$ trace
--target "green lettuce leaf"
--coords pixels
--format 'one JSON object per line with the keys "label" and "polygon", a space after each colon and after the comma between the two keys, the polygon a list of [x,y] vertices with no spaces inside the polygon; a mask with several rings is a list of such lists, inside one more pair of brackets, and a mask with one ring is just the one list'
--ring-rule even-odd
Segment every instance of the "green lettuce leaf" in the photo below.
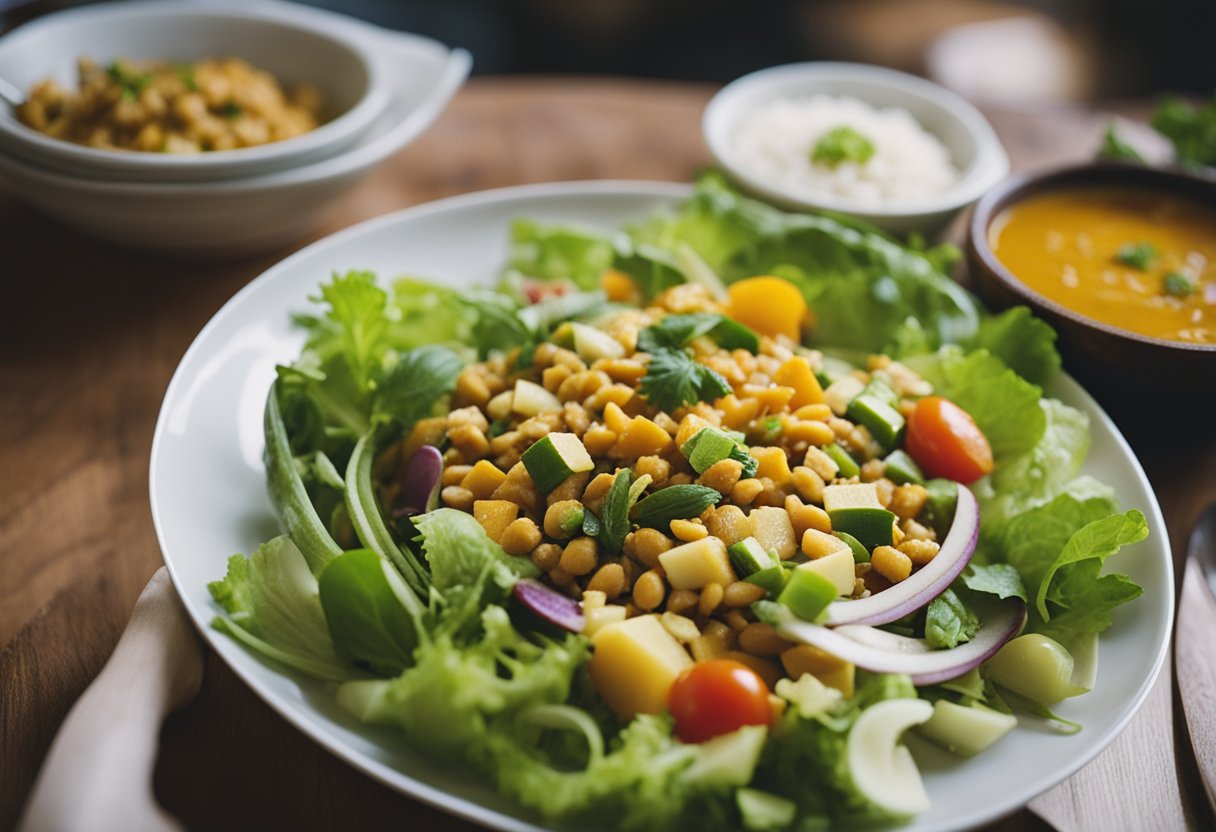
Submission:
{"label": "green lettuce leaf", "polygon": [[[1072,629],[1082,629],[1080,623],[1092,624],[1095,632],[1104,629],[1110,625],[1109,610],[1119,604],[1138,596],[1142,590],[1128,578],[1121,575],[1098,576],[1103,563],[1123,546],[1143,540],[1149,534],[1145,516],[1137,510],[1129,510],[1125,514],[1106,517],[1088,524],[1071,535],[1063,549],[1045,571],[1035,598],[1037,610],[1045,622],[1052,620],[1048,607],[1049,599],[1055,606],[1074,612]],[[1056,620],[1056,627],[1064,626]]]}
{"label": "green lettuce leaf", "polygon": [[282,535],[262,544],[252,556],[234,555],[229,559],[226,577],[207,585],[212,597],[226,614],[215,617],[212,626],[268,657],[316,678],[339,681],[357,678],[361,675],[339,657],[332,642],[319,596],[318,584],[302,554],[288,536]]}
{"label": "green lettuce leaf", "polygon": [[959,596],[951,589],[947,589],[931,602],[926,609],[925,638],[928,644],[935,649],[947,649],[955,647],[970,640],[979,630],[980,622],[976,614],[967,607]]}
{"label": "green lettuce leaf", "polygon": [[613,265],[616,253],[609,237],[592,229],[566,225],[547,225],[526,219],[518,219],[513,222],[511,230],[512,235],[508,268],[530,277],[542,280],[569,280],[580,288],[589,290],[598,288],[601,274]]}
{"label": "green lettuce leaf", "polygon": [[489,582],[500,590],[500,597],[505,597],[519,578],[535,578],[540,572],[527,558],[510,557],[502,547],[489,538],[482,526],[468,513],[448,508],[440,508],[414,518],[414,524],[420,536],[423,551],[429,564],[432,586],[442,594],[456,587],[471,587],[479,585],[485,573]]}
{"label": "green lettuce leaf", "polygon": [[960,579],[969,590],[995,595],[1001,599],[1017,597],[1024,601],[1029,600],[1020,575],[1015,567],[1008,563],[996,563],[985,565],[973,563],[968,564]]}
{"label": "green lettuce leaf", "polygon": [[1047,323],[1033,315],[1026,306],[1016,306],[996,316],[985,317],[981,323],[975,339],[966,346],[972,349],[983,349],[1002,360],[1014,372],[1036,385],[1044,386],[1052,380],[1060,368],[1060,357],[1055,347],[1056,333]]}

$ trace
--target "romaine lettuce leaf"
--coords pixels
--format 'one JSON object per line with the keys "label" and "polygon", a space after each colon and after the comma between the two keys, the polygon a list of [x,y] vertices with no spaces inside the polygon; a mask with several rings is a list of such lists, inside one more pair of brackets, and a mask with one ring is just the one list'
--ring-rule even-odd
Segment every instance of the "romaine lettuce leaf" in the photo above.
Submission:
{"label": "romaine lettuce leaf", "polygon": [[545,225],[529,219],[517,219],[512,224],[512,236],[508,268],[526,276],[542,280],[569,280],[581,289],[590,290],[599,288],[599,279],[603,272],[612,266],[616,255],[612,242],[608,236],[593,229],[567,225]]}
{"label": "romaine lettuce leaf", "polygon": [[982,320],[975,339],[966,346],[970,349],[984,349],[1001,359],[1009,368],[1032,383],[1043,386],[1050,382],[1060,368],[1060,357],[1055,348],[1056,333],[1047,323],[1033,315],[1026,306],[1016,306],[996,316],[986,317]]}
{"label": "romaine lettuce leaf", "polygon": [[362,675],[339,657],[334,648],[319,597],[318,584],[302,554],[286,534],[262,544],[252,556],[234,555],[229,559],[226,577],[208,585],[211,596],[226,612],[213,620],[212,626],[244,643],[249,647],[292,668],[318,678],[338,681],[356,678]]}

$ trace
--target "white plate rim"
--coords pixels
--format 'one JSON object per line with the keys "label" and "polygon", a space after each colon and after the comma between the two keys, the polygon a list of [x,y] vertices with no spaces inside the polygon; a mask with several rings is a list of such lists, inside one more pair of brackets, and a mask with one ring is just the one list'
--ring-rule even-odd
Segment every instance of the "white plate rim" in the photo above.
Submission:
{"label": "white plate rim", "polygon": [[[184,368],[204,343],[208,334],[240,307],[246,297],[295,265],[328,249],[388,226],[446,212],[532,198],[559,197],[629,196],[677,200],[692,193],[688,184],[645,180],[599,180],[529,184],[468,193],[417,205],[351,226],[315,242],[275,264],[240,289],[205,324],[181,358],[167,388],[155,427],[149,466],[149,497],[154,527],[170,577],[193,622],[208,643],[242,681],[283,718],[328,751],[379,782],[448,813],[490,828],[515,832],[536,832],[544,827],[504,813],[423,782],[325,736],[316,720],[282,699],[263,682],[229,662],[224,647],[233,646],[209,626],[214,610],[200,611],[189,603],[190,594],[167,549],[158,498],[158,463],[167,428],[170,407],[185,383]],[[1171,623],[1153,651],[1151,666],[1133,695],[1124,701],[1122,713],[1099,740],[1012,793],[1005,793],[985,809],[957,819],[957,823],[932,829],[970,829],[1003,817],[1064,780],[1096,757],[1120,734],[1142,706],[1158,676],[1168,653],[1175,603],[1170,542],[1156,494],[1133,450],[1108,415],[1076,381],[1061,371],[1048,393],[1083,402],[1121,452],[1136,482],[1148,498],[1143,508],[1155,546],[1166,561],[1164,606],[1156,615]]]}

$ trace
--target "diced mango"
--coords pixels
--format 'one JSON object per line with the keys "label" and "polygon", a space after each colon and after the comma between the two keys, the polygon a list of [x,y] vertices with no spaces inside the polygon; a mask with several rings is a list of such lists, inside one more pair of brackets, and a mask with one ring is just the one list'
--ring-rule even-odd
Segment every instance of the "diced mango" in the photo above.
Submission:
{"label": "diced mango", "polygon": [[773,276],[755,276],[738,281],[728,286],[729,316],[760,333],[772,336],[784,335],[795,341],[800,341],[802,324],[807,312],[806,303],[800,290],[787,280]]}
{"label": "diced mango", "polygon": [[676,546],[659,555],[659,561],[667,576],[668,581],[674,589],[699,589],[711,583],[728,585],[737,579],[730,565],[726,547],[722,540],[714,536]]}
{"label": "diced mango", "polygon": [[846,697],[851,697],[854,691],[855,665],[811,645],[800,644],[787,649],[780,654],[782,664],[790,678],[796,680],[808,672],[825,685],[837,689]]}
{"label": "diced mango", "polygon": [[671,437],[663,428],[644,416],[639,415],[631,419],[608,454],[617,459],[629,459],[651,455],[660,456],[670,448],[672,441]]}
{"label": "diced mango", "polygon": [[844,549],[833,552],[816,559],[799,564],[796,568],[802,570],[816,572],[834,585],[838,595],[847,596],[852,594],[856,578],[852,551],[846,545]]}
{"label": "diced mango", "polygon": [[777,682],[784,675],[775,661],[741,651],[728,651],[722,658],[733,660],[745,665],[754,671],[763,679],[770,690],[775,687]]}
{"label": "diced mango", "polygon": [[794,388],[782,385],[764,385],[744,384],[741,389],[742,395],[746,398],[751,398],[757,401],[762,412],[775,413],[785,410],[795,393]]}
{"label": "diced mango", "polygon": [[473,507],[473,516],[482,526],[490,538],[496,542],[500,541],[507,526],[518,517],[519,505],[508,500],[494,499],[475,500]]}
{"label": "diced mango", "polygon": [[629,418],[623,411],[620,405],[610,401],[604,408],[603,415],[603,422],[606,427],[619,435],[623,434],[629,423]]}
{"label": "diced mango", "polygon": [[723,426],[735,430],[741,429],[758,416],[760,409],[760,403],[757,399],[751,398],[740,400],[733,393],[716,401],[715,406],[723,412],[722,420]]}
{"label": "diced mango", "polygon": [[759,507],[751,510],[749,514],[753,535],[765,551],[775,551],[779,559],[786,560],[794,556],[797,550],[797,543],[789,514],[782,507]]}
{"label": "diced mango", "polygon": [[402,458],[408,460],[422,445],[429,445],[438,446],[446,431],[447,417],[434,417],[417,420],[413,426],[402,447]]}
{"label": "diced mango", "polygon": [[813,528],[809,528],[804,531],[801,542],[801,546],[803,553],[813,560],[821,558],[843,549],[851,551],[845,542],[831,534]]}
{"label": "diced mango", "polygon": [[607,269],[600,275],[600,283],[609,301],[624,303],[635,303],[640,300],[640,292],[635,282],[627,273],[614,269]]}
{"label": "diced mango", "polygon": [[487,460],[479,460],[459,484],[473,493],[476,500],[487,500],[491,498],[494,492],[506,478],[506,473]]}
{"label": "diced mango", "polygon": [[675,439],[677,447],[682,448],[684,444],[701,430],[710,427],[714,427],[713,424],[704,418],[694,413],[688,413],[680,423]]}
{"label": "diced mango", "polygon": [[772,479],[776,485],[782,486],[790,482],[792,474],[788,464],[788,459],[784,450],[779,447],[754,447],[749,450],[750,455],[759,461],[755,477],[760,478],[767,477]]}
{"label": "diced mango", "polygon": [[823,390],[807,359],[801,356],[793,356],[781,365],[773,377],[775,384],[791,387],[796,391],[789,402],[789,407],[794,410],[809,404],[816,404],[824,401]]}
{"label": "diced mango", "polygon": [[649,614],[601,627],[592,638],[594,652],[588,666],[589,675],[597,691],[620,718],[626,722],[639,713],[657,714],[667,709],[670,690],[677,677],[694,663],[688,653],[662,625],[657,615]]}

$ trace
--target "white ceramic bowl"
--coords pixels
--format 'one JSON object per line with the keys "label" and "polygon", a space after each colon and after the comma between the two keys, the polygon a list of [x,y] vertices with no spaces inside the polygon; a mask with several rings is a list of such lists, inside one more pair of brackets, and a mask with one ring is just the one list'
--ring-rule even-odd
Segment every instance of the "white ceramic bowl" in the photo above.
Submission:
{"label": "white ceramic bowl", "polygon": [[316,226],[335,201],[366,175],[430,126],[467,75],[472,61],[466,50],[452,50],[428,38],[366,27],[363,46],[383,60],[391,81],[388,109],[363,138],[344,152],[312,163],[269,174],[216,182],[186,183],[130,183],[83,179],[0,155],[0,174],[24,200],[51,216],[92,235],[146,249],[199,254],[219,258],[234,257],[273,249],[294,241]]}
{"label": "white ceramic bowl", "polygon": [[317,160],[349,148],[371,129],[389,105],[391,87],[378,55],[365,48],[364,25],[339,15],[272,0],[259,0],[241,5],[228,2],[202,4],[180,0],[160,0],[153,2],[117,2],[68,10],[37,20],[0,39],[0,76],[24,91],[50,77],[69,90],[77,86],[76,61],[85,56],[102,66],[118,58],[192,61],[207,57],[236,56],[270,72],[286,86],[307,82],[318,88],[323,96],[323,125],[301,136],[256,147],[195,154],[169,154],[98,149],[53,138],[20,123],[11,108],[0,108],[0,154],[78,176],[127,181],[209,181],[270,173]]}
{"label": "white ceramic bowl", "polygon": [[[718,164],[744,189],[784,207],[800,210],[828,210],[851,214],[895,234],[916,231],[931,233],[940,229],[961,209],[971,204],[1009,172],[1008,158],[994,131],[977,109],[958,96],[929,81],[896,71],[862,64],[819,62],[778,66],[746,75],[727,85],[713,97],[703,116],[703,136]],[[774,99],[810,96],[816,94],[852,97],[880,108],[899,107],[908,111],[925,129],[944,143],[961,174],[958,182],[945,192],[920,200],[877,204],[828,195],[812,195],[783,183],[755,176],[740,161],[732,143],[737,126],[760,106]]]}

